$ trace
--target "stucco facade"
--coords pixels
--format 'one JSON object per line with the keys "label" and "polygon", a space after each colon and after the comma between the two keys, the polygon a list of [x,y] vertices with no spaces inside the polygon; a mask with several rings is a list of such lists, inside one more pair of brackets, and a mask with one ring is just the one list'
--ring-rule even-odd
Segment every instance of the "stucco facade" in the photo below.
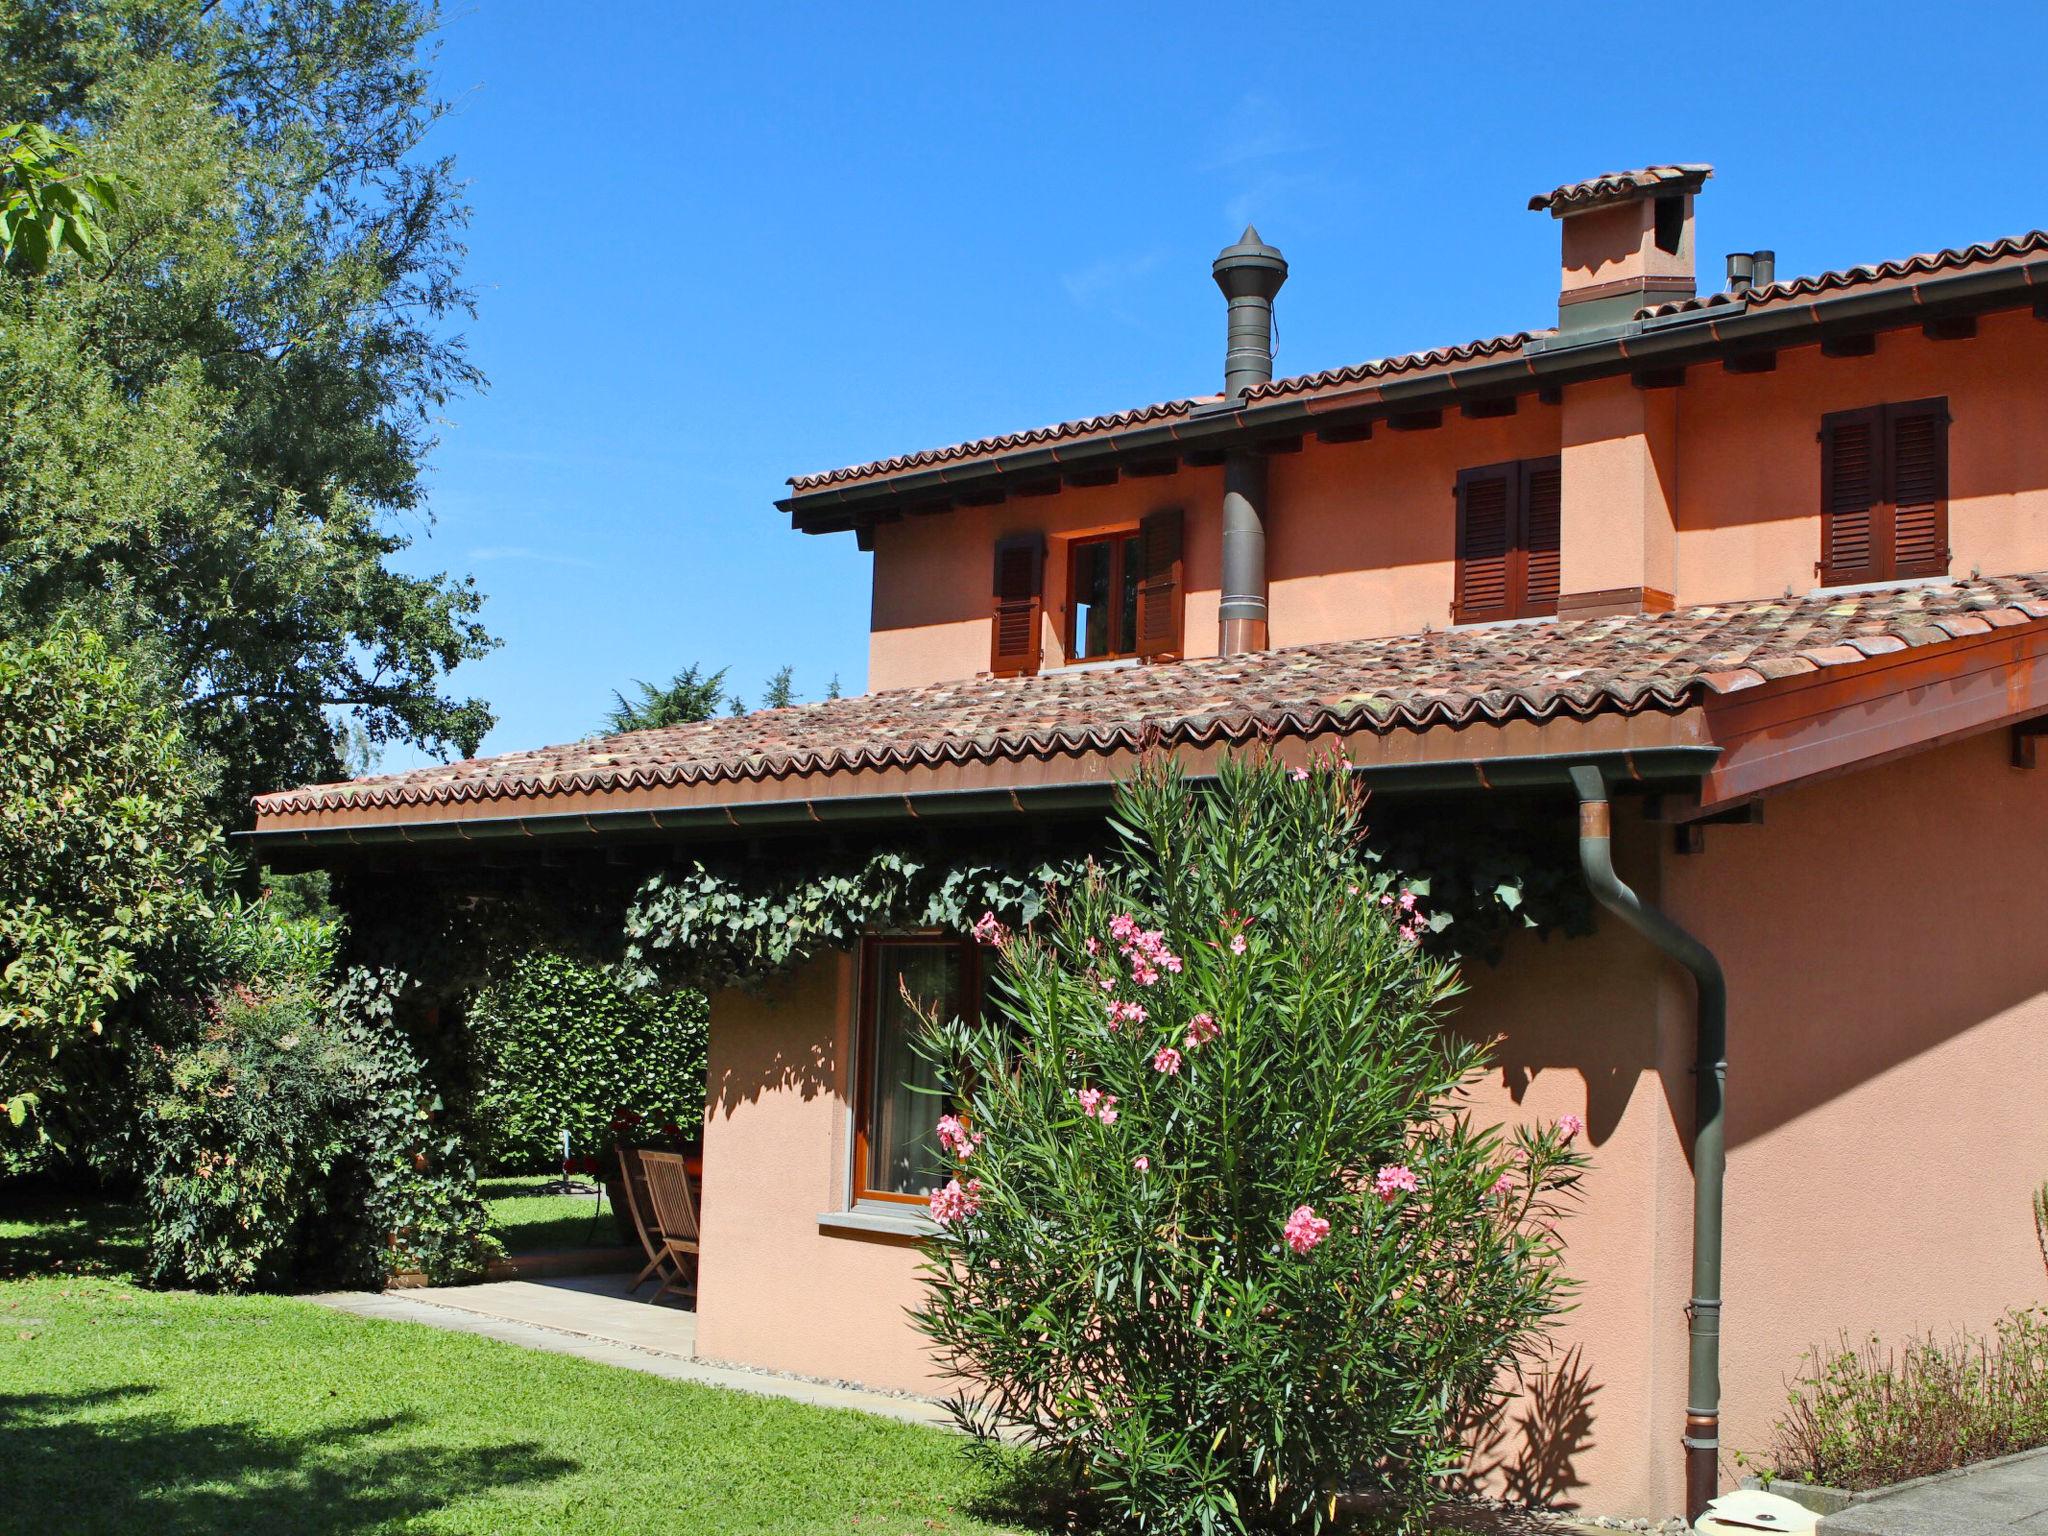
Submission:
{"label": "stucco facade", "polygon": [[[2048,780],[2008,765],[2003,736],[1990,735],[1784,794],[1759,825],[1715,828],[1702,854],[1673,854],[1667,829],[1625,816],[1618,846],[1624,874],[1720,953],[1730,985],[1729,1163],[1724,1334],[1724,1447],[1761,1451],[1802,1350],[1837,1336],[1986,1325],[2007,1307],[2048,1301],[2026,1196],[2048,1173],[2048,958],[2037,939],[2048,910],[2022,852],[2048,841]],[[1595,1164],[1567,1233],[1578,1304],[1559,1330],[1552,1369],[1479,1440],[1474,1467],[1489,1486],[1601,1513],[1665,1515],[1683,1503],[1674,1431],[1683,1414],[1691,1216],[1692,1011],[1689,984],[1640,939],[1606,920],[1591,939],[1513,943],[1498,966],[1473,965],[1452,1027],[1501,1040],[1495,1065],[1473,1096],[1481,1118],[1550,1120],[1568,1111],[1584,1116]],[[712,1010],[699,1342],[706,1356],[923,1392],[939,1386],[905,1311],[917,1301],[916,1250],[909,1240],[833,1229],[818,1218],[846,1207],[855,965],[841,954],[761,993],[722,993]]]}

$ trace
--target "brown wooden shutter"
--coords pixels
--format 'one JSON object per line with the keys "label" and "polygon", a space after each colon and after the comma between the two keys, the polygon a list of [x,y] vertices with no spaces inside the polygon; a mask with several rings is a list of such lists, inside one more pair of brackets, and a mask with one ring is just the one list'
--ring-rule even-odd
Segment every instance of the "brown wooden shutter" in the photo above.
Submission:
{"label": "brown wooden shutter", "polygon": [[1004,537],[995,545],[992,614],[992,653],[990,669],[995,676],[1013,676],[1038,672],[1042,658],[1042,623],[1045,540],[1041,533]]}
{"label": "brown wooden shutter", "polygon": [[1821,582],[1824,587],[1883,579],[1889,572],[1890,519],[1885,515],[1879,409],[1868,408],[1825,415],[1822,426],[1822,533]]}
{"label": "brown wooden shutter", "polygon": [[1522,542],[1525,550],[1526,588],[1520,608],[1521,617],[1556,615],[1561,587],[1561,458],[1552,457],[1521,462]]}
{"label": "brown wooden shutter", "polygon": [[1506,465],[1460,471],[1457,483],[1457,565],[1454,614],[1457,623],[1477,623],[1513,617],[1519,576],[1515,536],[1516,465]]}
{"label": "brown wooden shutter", "polygon": [[1890,574],[1899,578],[1947,574],[1949,566],[1948,521],[1948,410],[1945,398],[1887,406],[1884,413],[1887,478],[1885,498],[1891,505],[1893,562]]}
{"label": "brown wooden shutter", "polygon": [[1183,653],[1184,580],[1183,575],[1183,514],[1179,508],[1152,513],[1141,521],[1136,653],[1146,660],[1178,659]]}

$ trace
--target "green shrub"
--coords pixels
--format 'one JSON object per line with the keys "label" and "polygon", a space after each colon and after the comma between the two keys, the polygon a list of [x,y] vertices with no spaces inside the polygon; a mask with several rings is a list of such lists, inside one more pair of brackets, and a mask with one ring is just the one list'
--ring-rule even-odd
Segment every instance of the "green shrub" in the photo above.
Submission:
{"label": "green shrub", "polygon": [[1789,1410],[1778,1422],[1766,1463],[1772,1477],[1852,1490],[1879,1487],[2048,1444],[2048,1309],[2016,1309],[1998,1321],[1989,1339],[1961,1331],[1944,1342],[1929,1334],[1888,1350],[1874,1336],[1857,1348],[1845,1338],[1833,1350],[1810,1350],[1788,1396]]}
{"label": "green shrub", "polygon": [[0,639],[0,1106],[0,1138],[24,1136],[62,1128],[66,1087],[105,1070],[105,1056],[123,1044],[127,1004],[145,981],[152,958],[212,923],[212,893],[223,867],[221,837],[202,812],[200,774],[170,711],[132,667],[94,633],[67,626],[38,641]]}
{"label": "green shrub", "polygon": [[674,1126],[689,1140],[699,1136],[704,1108],[708,1005],[700,993],[625,991],[609,968],[539,952],[518,959],[503,978],[482,988],[467,1011],[478,1086],[473,1115],[484,1156],[497,1172],[546,1172],[560,1169],[562,1130],[570,1131],[572,1157],[594,1158],[608,1145],[614,1119],[631,1115],[650,1127]]}
{"label": "green shrub", "polygon": [[1509,1136],[1471,1125],[1458,1100],[1488,1054],[1442,1027],[1457,975],[1417,942],[1427,918],[1360,853],[1361,805],[1340,771],[1291,776],[1268,764],[1230,763],[1212,790],[1193,793],[1170,768],[1150,768],[1120,791],[1117,814],[1135,873],[1081,881],[1054,911],[1049,933],[1006,936],[989,920],[978,933],[995,945],[992,1018],[932,1024],[924,1047],[963,1093],[939,1132],[959,1171],[931,1201],[941,1234],[928,1243],[922,1326],[946,1365],[970,1384],[955,1410],[971,1430],[1014,1429],[1069,1470],[1106,1515],[1143,1530],[1314,1529],[1333,1519],[1337,1493],[1365,1486],[1412,1495],[1460,1465],[1459,1426],[1488,1403],[1564,1302],[1555,1219],[1584,1162],[1568,1148],[1576,1123]]}

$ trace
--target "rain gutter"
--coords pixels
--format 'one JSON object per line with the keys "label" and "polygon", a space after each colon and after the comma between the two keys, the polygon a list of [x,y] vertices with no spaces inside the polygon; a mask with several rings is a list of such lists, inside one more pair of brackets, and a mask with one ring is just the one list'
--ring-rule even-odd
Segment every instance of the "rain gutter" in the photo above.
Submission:
{"label": "rain gutter", "polygon": [[1642,899],[1615,874],[1611,853],[1611,813],[1606,776],[1598,763],[1574,765],[1570,777],[1580,801],[1579,857],[1583,875],[1595,899],[1693,976],[1697,995],[1696,1027],[1692,1294],[1688,1305],[1689,1343],[1687,1409],[1683,1436],[1687,1519],[1696,1524],[1718,1490],[1723,1221],[1725,1172],[1726,988],[1721,965],[1707,946]]}
{"label": "rain gutter", "polygon": [[[822,830],[862,825],[943,822],[1100,811],[1112,804],[1118,783],[1113,776],[1078,783],[730,802],[725,804],[466,818],[428,818],[267,827],[235,834],[236,841],[257,851],[360,846],[496,844],[617,840],[661,834]],[[1696,787],[1713,766],[1721,750],[1715,746],[1673,745],[1550,756],[1498,756],[1423,763],[1369,765],[1353,769],[1378,793],[1421,794],[1558,787],[1571,784],[1574,765],[1593,765],[1609,780],[1648,790]]]}

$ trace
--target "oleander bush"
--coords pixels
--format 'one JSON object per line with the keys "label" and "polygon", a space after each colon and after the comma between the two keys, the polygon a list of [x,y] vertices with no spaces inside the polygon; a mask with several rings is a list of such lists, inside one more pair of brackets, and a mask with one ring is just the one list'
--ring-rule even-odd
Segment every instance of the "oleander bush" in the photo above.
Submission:
{"label": "oleander bush", "polygon": [[965,1387],[954,1413],[983,1439],[1008,1429],[1048,1454],[1099,1518],[1149,1532],[1322,1528],[1345,1490],[1422,1494],[1461,1465],[1460,1426],[1494,1400],[1568,1300],[1555,1221],[1582,1174],[1574,1121],[1510,1133],[1473,1124],[1462,1094],[1488,1061],[1488,1048],[1444,1028],[1458,974],[1424,947],[1422,905],[1362,852],[1363,801],[1337,767],[1291,774],[1263,761],[1236,761],[1199,792],[1167,765],[1150,766],[1120,791],[1115,819],[1129,862],[1075,883],[1038,931],[1008,933],[992,915],[977,932],[991,947],[993,1005],[980,1020],[931,1020],[922,1043],[955,1089],[939,1133],[956,1172],[933,1197],[920,1326]]}
{"label": "oleander bush", "polygon": [[626,1117],[651,1127],[672,1127],[689,1139],[700,1135],[704,1108],[708,1004],[699,992],[626,990],[612,968],[541,951],[519,957],[479,991],[467,1011],[478,1088],[474,1115],[484,1157],[496,1172],[546,1172],[560,1169],[562,1131],[570,1132],[571,1156],[582,1167],[612,1142],[614,1123]]}
{"label": "oleander bush", "polygon": [[2011,1310],[1985,1337],[1962,1330],[1943,1340],[1930,1333],[1888,1348],[1874,1335],[1858,1346],[1844,1336],[1833,1349],[1814,1348],[1804,1356],[1765,1462],[1772,1477],[1858,1491],[1883,1486],[2048,1444],[2048,1308]]}

